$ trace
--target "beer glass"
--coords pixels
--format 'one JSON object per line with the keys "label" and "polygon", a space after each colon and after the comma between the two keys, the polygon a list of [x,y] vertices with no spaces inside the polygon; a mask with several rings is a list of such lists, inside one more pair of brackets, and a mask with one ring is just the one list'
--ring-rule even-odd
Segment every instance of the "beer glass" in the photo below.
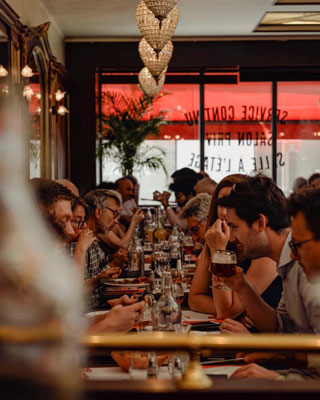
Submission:
{"label": "beer glass", "polygon": [[211,268],[211,272],[219,278],[220,282],[213,287],[216,289],[229,290],[231,289],[224,285],[224,278],[230,277],[235,274],[235,268],[237,264],[236,256],[235,252],[227,250],[216,250],[212,258]]}

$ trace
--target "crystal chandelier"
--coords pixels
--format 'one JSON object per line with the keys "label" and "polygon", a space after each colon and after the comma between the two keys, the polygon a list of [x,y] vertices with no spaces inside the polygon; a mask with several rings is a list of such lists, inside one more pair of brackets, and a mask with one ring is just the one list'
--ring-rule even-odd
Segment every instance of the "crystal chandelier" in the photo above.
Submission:
{"label": "crystal chandelier", "polygon": [[148,96],[152,98],[156,96],[160,91],[165,81],[165,75],[166,69],[163,71],[159,77],[158,81],[153,77],[151,73],[146,66],[140,71],[138,79],[141,86],[143,90]]}
{"label": "crystal chandelier", "polygon": [[161,51],[166,44],[171,38],[174,32],[176,27],[179,20],[179,11],[177,7],[174,7],[167,16],[161,22],[157,19],[153,13],[146,5],[144,1],[141,1],[137,7],[136,12],[136,18],[137,24],[142,34],[147,41],[153,49],[157,52]]}
{"label": "crystal chandelier", "polygon": [[143,37],[139,44],[139,53],[144,65],[148,68],[152,75],[156,78],[164,71],[168,64],[172,56],[173,50],[173,45],[171,41],[168,41],[161,51],[157,53],[148,43]]}
{"label": "crystal chandelier", "polygon": [[167,17],[168,13],[176,6],[178,0],[144,0],[144,1],[147,6],[153,13],[157,19],[162,20]]}

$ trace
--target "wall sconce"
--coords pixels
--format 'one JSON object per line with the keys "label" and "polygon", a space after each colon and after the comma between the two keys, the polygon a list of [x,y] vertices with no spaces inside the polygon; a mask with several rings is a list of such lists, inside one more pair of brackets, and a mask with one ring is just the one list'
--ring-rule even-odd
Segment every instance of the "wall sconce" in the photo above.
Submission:
{"label": "wall sconce", "polygon": [[27,65],[25,65],[21,72],[21,75],[26,78],[29,78],[33,76],[34,74],[31,68]]}
{"label": "wall sconce", "polygon": [[9,89],[8,85],[5,85],[1,90],[2,93],[6,95],[9,95]]}
{"label": "wall sconce", "polygon": [[0,65],[0,77],[7,77],[8,75],[8,71],[2,66],[4,65]]}
{"label": "wall sconce", "polygon": [[57,102],[61,101],[65,96],[66,92],[64,91],[63,93],[59,88],[55,93],[55,98]]}
{"label": "wall sconce", "polygon": [[28,85],[26,85],[23,90],[23,97],[26,97],[28,101],[31,101],[31,99],[34,94],[34,92],[32,88]]}
{"label": "wall sconce", "polygon": [[67,115],[65,114],[70,112],[68,110],[65,106],[61,105],[58,108],[57,113],[62,116],[63,116]]}

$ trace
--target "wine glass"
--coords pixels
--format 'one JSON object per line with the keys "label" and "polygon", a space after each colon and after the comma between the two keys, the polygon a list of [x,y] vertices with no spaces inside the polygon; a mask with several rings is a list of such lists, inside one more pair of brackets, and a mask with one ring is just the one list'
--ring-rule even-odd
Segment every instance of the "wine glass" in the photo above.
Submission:
{"label": "wine glass", "polygon": [[180,305],[183,303],[184,299],[184,292],[183,287],[181,282],[176,281],[173,283],[172,292],[172,293]]}
{"label": "wine glass", "polygon": [[193,253],[194,249],[194,242],[191,236],[185,236],[183,239],[184,258],[184,260],[186,264],[190,264],[191,262],[191,254]]}
{"label": "wine glass", "polygon": [[212,258],[211,262],[211,270],[213,274],[219,278],[220,282],[214,286],[215,289],[226,290],[231,290],[230,288],[224,285],[224,278],[232,277],[235,273],[235,268],[237,264],[236,253],[232,251],[226,250],[216,250]]}

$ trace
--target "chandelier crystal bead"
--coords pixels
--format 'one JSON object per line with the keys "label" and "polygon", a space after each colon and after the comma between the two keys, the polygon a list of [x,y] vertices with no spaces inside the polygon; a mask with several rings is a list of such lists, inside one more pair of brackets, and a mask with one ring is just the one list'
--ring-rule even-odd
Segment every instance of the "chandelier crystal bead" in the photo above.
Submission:
{"label": "chandelier crystal bead", "polygon": [[146,5],[153,13],[157,19],[162,20],[167,17],[168,13],[176,6],[178,0],[144,0],[144,1]]}
{"label": "chandelier crystal bead", "polygon": [[171,38],[176,28],[177,24],[179,20],[179,11],[177,7],[174,7],[170,12],[166,18],[161,21],[158,20],[150,9],[146,5],[144,1],[141,1],[137,7],[136,12],[136,21],[141,33],[153,49],[157,52],[161,51],[166,44]]}
{"label": "chandelier crystal bead", "polygon": [[165,73],[167,69],[164,70],[160,75],[158,81],[153,77],[151,73],[146,66],[140,71],[138,79],[141,86],[144,91],[148,96],[152,98],[154,97],[160,92],[163,85],[165,81]]}
{"label": "chandelier crystal bead", "polygon": [[173,50],[173,45],[171,41],[168,41],[161,51],[157,53],[149,44],[143,37],[139,44],[139,53],[142,60],[145,65],[149,70],[154,77],[158,77],[164,70],[167,66],[172,56]]}

